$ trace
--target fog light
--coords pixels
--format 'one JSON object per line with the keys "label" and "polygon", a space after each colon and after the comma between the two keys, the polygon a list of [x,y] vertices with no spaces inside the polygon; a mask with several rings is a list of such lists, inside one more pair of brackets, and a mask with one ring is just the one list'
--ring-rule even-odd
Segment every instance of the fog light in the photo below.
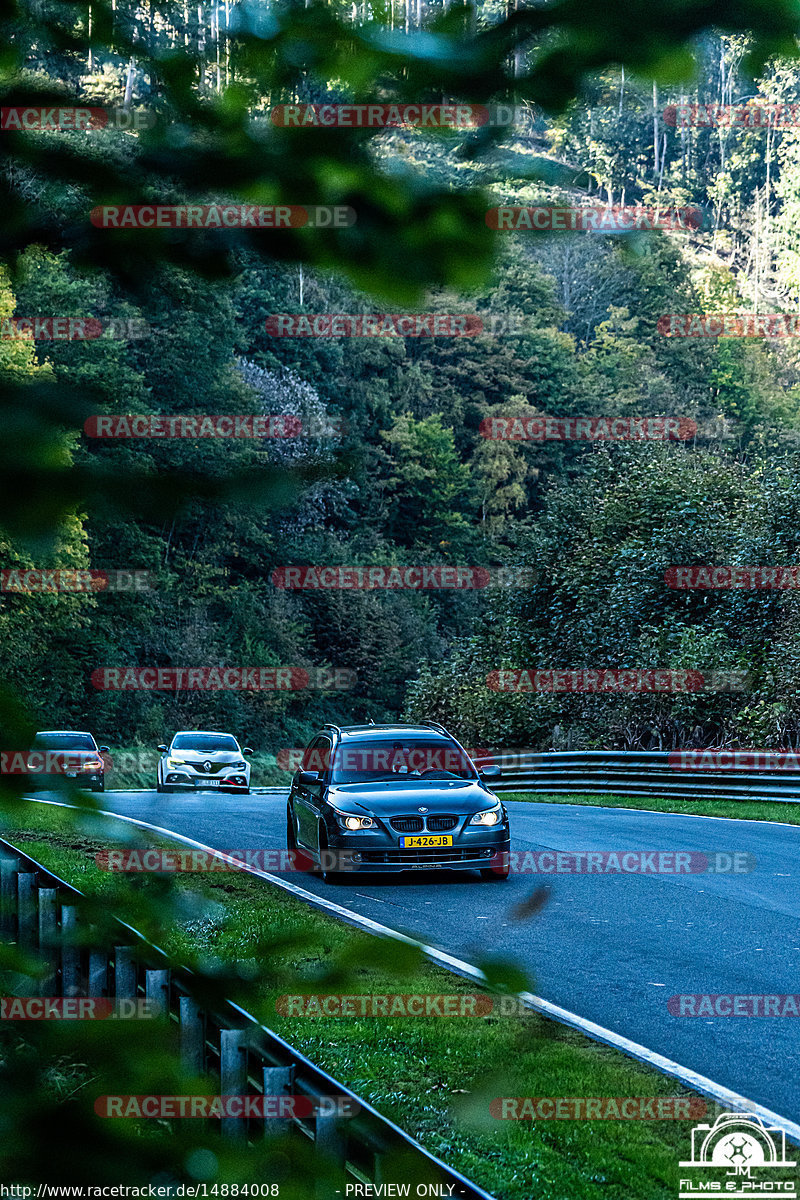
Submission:
{"label": "fog light", "polygon": [[486,857],[491,857],[494,851],[490,848],[481,850],[481,856]]}
{"label": "fog light", "polygon": [[359,852],[352,852],[349,857],[352,862],[362,862],[362,854]]}

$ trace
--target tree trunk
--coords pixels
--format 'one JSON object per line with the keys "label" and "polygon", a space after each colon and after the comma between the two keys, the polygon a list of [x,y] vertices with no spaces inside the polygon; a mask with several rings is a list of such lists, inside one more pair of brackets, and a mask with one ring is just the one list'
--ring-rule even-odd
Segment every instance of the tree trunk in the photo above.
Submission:
{"label": "tree trunk", "polygon": [[132,101],[132,94],[135,65],[135,58],[131,57],[128,63],[126,81],[123,104],[123,109],[128,109]]}
{"label": "tree trunk", "polygon": [[657,178],[659,174],[659,133],[658,110],[658,93],[657,84],[653,81],[653,137],[654,159],[654,174]]}

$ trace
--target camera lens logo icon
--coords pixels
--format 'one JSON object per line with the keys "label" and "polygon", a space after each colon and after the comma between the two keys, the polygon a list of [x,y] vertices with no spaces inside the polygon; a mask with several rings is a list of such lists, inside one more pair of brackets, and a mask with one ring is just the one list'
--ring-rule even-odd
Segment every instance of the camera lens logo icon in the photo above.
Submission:
{"label": "camera lens logo icon", "polygon": [[703,1122],[692,1129],[692,1157],[679,1163],[683,1167],[714,1169],[726,1168],[728,1174],[749,1175],[751,1169],[769,1167],[784,1168],[796,1166],[796,1162],[787,1160],[784,1131],[777,1126],[767,1125],[758,1114],[727,1112],[721,1114],[712,1126]]}

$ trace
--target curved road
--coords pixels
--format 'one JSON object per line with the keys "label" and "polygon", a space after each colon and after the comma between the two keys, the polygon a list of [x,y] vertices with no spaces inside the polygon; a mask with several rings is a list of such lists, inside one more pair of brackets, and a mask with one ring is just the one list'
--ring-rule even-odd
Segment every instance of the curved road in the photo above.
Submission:
{"label": "curved road", "polygon": [[[666,1002],[674,993],[800,993],[800,827],[596,807],[507,802],[512,822],[512,849],[519,851],[688,851],[752,855],[755,868],[743,874],[637,875],[599,874],[513,875],[507,884],[481,882],[478,874],[414,874],[397,877],[359,877],[335,887],[307,874],[286,876],[299,885],[363,915],[473,962],[490,952],[515,959],[528,971],[532,991],[552,1002],[642,1044],[795,1121],[800,1121],[800,1091],[796,1075],[800,1051],[800,1020],[789,1017],[672,1017]],[[283,849],[286,796],[274,794],[241,797],[210,793],[189,796],[110,792],[99,798],[104,808],[158,825],[223,850]],[[516,920],[510,910],[544,882],[552,889],[547,906],[531,920]]]}

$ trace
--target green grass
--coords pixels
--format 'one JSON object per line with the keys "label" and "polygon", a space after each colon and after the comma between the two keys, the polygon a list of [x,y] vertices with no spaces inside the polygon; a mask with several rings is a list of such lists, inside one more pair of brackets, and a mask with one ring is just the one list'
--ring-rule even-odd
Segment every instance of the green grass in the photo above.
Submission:
{"label": "green grass", "polygon": [[[180,900],[191,909],[169,924],[158,942],[181,962],[235,966],[242,981],[240,993],[229,995],[453,1166],[503,1200],[635,1200],[674,1200],[678,1185],[678,1162],[688,1151],[691,1121],[495,1121],[487,1111],[495,1096],[690,1096],[675,1081],[539,1016],[442,1018],[368,1018],[286,1017],[276,1011],[276,998],[285,993],[475,993],[476,986],[435,966],[395,942],[378,940],[326,915],[258,879],[236,873],[174,877]],[[135,890],[140,896],[163,886],[163,879],[108,874],[94,863],[96,849],[113,844],[112,832],[103,833],[102,819],[81,817],[76,827],[71,813],[38,805],[2,835],[88,894],[103,896],[107,909],[123,910]]]}
{"label": "green grass", "polygon": [[761,821],[769,821],[800,825],[800,805],[783,802],[736,800],[732,801],[703,799],[691,800],[667,797],[652,797],[618,796],[599,793],[595,795],[575,794],[560,795],[521,793],[503,793],[502,798],[506,800],[535,803],[580,805],[635,809],[668,813],[689,814]]}

